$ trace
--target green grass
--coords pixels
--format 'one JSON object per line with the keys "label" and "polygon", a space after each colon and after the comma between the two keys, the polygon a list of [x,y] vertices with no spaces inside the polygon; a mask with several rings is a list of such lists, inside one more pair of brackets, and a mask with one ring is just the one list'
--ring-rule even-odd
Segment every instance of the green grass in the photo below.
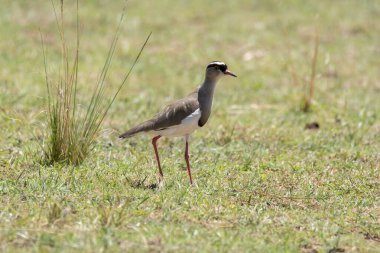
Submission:
{"label": "green grass", "polygon": [[[92,155],[80,167],[40,165],[42,154],[38,144],[45,132],[45,94],[44,71],[39,29],[44,33],[52,70],[60,65],[60,45],[50,1],[4,1],[0,13],[0,192],[0,251],[45,252],[56,251],[73,252],[115,251],[228,252],[378,252],[380,247],[380,184],[380,104],[379,100],[380,86],[380,4],[376,1],[237,1],[207,3],[203,1],[129,1],[126,18],[123,24],[107,82],[111,90],[117,88],[148,33],[153,30],[153,35],[128,84],[124,87],[110,110]],[[164,104],[189,93],[202,81],[205,65],[211,60],[224,60],[239,79],[226,78],[217,86],[213,114],[207,125],[190,138],[190,155],[195,185],[190,187],[185,167],[183,139],[160,140],[159,147],[165,179],[164,188],[154,188],[158,178],[153,150],[148,137],[139,137],[123,142],[117,141],[117,135],[139,121],[152,115]],[[84,84],[78,91],[79,103],[87,100],[104,62],[124,5],[123,1],[82,1],[80,7],[82,33],[79,81]],[[310,73],[310,67],[314,46],[314,31],[317,26],[321,32],[314,97],[310,113],[302,113],[305,92],[303,85]],[[67,39],[75,38],[75,4],[70,2],[67,6]],[[305,130],[305,125],[316,120],[321,126],[319,130]],[[293,80],[290,65],[296,71],[301,83],[297,85]]]}

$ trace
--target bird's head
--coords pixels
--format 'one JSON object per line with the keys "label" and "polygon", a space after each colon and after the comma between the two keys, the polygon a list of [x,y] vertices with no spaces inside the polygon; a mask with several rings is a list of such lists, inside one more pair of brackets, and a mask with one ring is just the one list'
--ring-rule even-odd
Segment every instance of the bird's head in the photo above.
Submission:
{"label": "bird's head", "polygon": [[230,71],[229,71],[227,66],[224,62],[218,61],[213,61],[207,65],[206,72],[206,78],[212,79],[216,79],[217,80],[223,76],[228,75],[235,77],[237,77],[235,74]]}

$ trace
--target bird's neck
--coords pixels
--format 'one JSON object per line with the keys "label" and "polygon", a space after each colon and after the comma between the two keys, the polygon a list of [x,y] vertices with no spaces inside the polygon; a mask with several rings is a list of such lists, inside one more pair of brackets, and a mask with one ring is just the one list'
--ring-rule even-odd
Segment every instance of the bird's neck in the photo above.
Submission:
{"label": "bird's neck", "polygon": [[217,79],[213,79],[206,77],[204,81],[199,90],[204,94],[207,96],[211,96],[211,100],[214,92],[214,90],[218,80]]}
{"label": "bird's neck", "polygon": [[214,91],[218,80],[210,79],[206,78],[204,82],[201,86],[198,91],[198,100],[201,113],[201,116],[200,120],[199,125],[202,126],[206,123],[211,113],[213,98]]}

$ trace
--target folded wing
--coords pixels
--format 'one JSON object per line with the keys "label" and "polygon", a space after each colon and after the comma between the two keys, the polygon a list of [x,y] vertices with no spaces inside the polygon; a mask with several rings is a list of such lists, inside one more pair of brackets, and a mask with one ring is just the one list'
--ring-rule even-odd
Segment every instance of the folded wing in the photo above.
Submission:
{"label": "folded wing", "polygon": [[168,105],[161,111],[155,116],[151,119],[144,122],[130,129],[126,132],[119,136],[119,138],[126,138],[131,137],[139,133],[153,131],[161,130],[177,125],[181,124],[182,120],[184,119],[198,109],[199,109],[198,96],[198,92],[196,91],[184,98],[176,101]]}

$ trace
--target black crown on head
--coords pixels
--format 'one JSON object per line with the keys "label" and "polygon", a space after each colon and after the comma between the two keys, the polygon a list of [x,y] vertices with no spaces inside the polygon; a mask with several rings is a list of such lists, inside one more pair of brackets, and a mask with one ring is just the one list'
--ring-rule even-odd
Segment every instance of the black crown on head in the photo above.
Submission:
{"label": "black crown on head", "polygon": [[227,66],[224,62],[218,61],[214,61],[212,62],[207,65],[207,69],[210,68],[215,67],[219,68],[222,72],[225,72],[226,71],[228,67]]}

